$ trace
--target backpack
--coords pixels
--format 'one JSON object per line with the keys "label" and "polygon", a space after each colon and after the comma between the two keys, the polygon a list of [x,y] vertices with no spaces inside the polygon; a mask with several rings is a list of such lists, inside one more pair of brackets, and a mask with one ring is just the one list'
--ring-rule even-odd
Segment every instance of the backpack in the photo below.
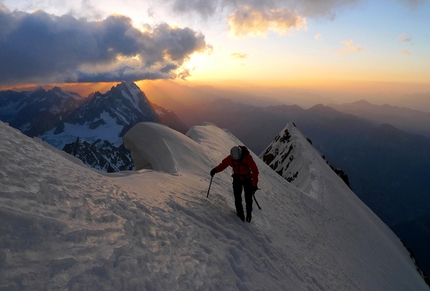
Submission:
{"label": "backpack", "polygon": [[238,146],[241,148],[242,152],[241,158],[238,160],[233,160],[233,164],[232,169],[233,167],[233,172],[232,177],[235,179],[243,180],[252,178],[251,171],[251,170],[248,164],[244,163],[243,161],[250,153],[247,147],[245,146]]}

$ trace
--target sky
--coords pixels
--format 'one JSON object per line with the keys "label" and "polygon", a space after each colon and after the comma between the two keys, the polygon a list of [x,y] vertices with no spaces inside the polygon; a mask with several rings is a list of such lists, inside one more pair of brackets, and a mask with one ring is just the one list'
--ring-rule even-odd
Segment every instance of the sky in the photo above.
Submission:
{"label": "sky", "polygon": [[430,0],[378,0],[374,1],[356,0],[301,1],[297,0],[238,0],[234,1],[216,0],[118,1],[72,0],[67,2],[56,0],[3,0],[0,4],[0,86],[30,83],[40,84],[70,82],[112,82],[163,79],[186,80],[190,84],[249,84],[267,86],[281,86],[338,91],[368,91],[409,93],[430,92],[430,29]]}
{"label": "sky", "polygon": [[0,237],[0,288],[26,290],[254,290],[429,290],[402,243],[386,225],[347,187],[300,132],[290,123],[286,128],[292,137],[286,142],[274,142],[272,150],[279,149],[279,160],[286,150],[296,159],[284,161],[292,172],[298,171],[298,178],[289,183],[254,155],[259,171],[259,188],[256,197],[262,209],[254,208],[252,222],[243,222],[235,215],[230,172],[226,170],[214,176],[208,198],[209,170],[227,155],[231,147],[240,143],[237,137],[209,123],[194,127],[185,135],[157,123],[139,123],[125,135],[125,145],[132,150],[133,156],[150,162],[153,168],[107,174],[88,168],[75,158],[0,122]]}

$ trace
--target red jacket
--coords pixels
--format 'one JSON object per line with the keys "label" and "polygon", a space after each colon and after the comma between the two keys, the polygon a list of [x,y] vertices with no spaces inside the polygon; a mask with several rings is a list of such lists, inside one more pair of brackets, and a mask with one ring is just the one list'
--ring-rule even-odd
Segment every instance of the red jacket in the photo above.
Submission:
{"label": "red jacket", "polygon": [[243,153],[243,157],[238,160],[234,160],[230,155],[223,159],[219,165],[215,167],[217,173],[222,171],[229,166],[233,168],[233,173],[232,177],[235,179],[239,179],[241,180],[248,179],[252,178],[252,186],[258,186],[258,178],[259,172],[255,162],[247,149],[244,151],[242,147]]}

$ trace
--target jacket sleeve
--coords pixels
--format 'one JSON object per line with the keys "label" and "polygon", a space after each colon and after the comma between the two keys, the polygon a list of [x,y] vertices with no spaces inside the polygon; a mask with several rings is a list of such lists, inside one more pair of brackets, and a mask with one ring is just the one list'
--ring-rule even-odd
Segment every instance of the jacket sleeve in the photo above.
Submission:
{"label": "jacket sleeve", "polygon": [[215,167],[215,169],[217,173],[222,171],[226,169],[228,166],[232,166],[233,165],[232,161],[232,157],[230,155],[228,156],[222,160],[222,161],[219,165]]}
{"label": "jacket sleeve", "polygon": [[252,172],[252,186],[256,186],[258,185],[258,181],[259,171],[257,166],[251,155],[249,154],[247,158],[248,158],[247,161],[248,165],[250,168]]}

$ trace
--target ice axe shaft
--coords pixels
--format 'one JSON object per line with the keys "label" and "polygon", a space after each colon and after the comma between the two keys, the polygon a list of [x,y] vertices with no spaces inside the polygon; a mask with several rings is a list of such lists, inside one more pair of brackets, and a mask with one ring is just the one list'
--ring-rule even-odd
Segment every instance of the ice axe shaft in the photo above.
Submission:
{"label": "ice axe shaft", "polygon": [[[255,193],[254,191],[253,196],[254,200],[258,208],[261,210],[261,208],[258,202],[255,197]],[[258,188],[257,190],[259,190]]]}
{"label": "ice axe shaft", "polygon": [[207,198],[209,195],[211,186],[213,178],[213,176],[211,176],[211,178],[208,190],[207,194]]}

